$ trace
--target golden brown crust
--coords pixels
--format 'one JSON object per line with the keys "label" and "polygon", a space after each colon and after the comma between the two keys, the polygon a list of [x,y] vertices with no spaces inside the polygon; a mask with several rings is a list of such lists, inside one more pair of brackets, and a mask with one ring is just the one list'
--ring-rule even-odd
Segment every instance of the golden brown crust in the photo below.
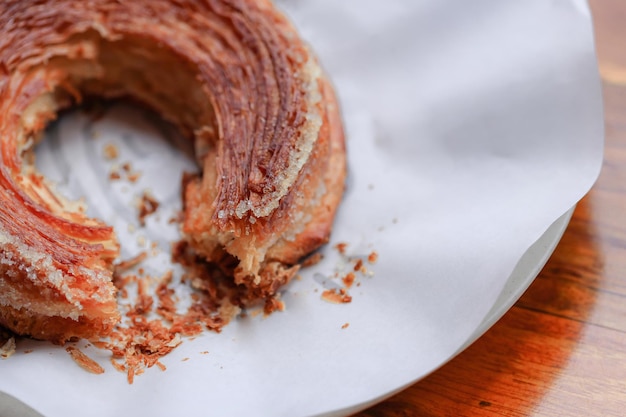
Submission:
{"label": "golden brown crust", "polygon": [[[334,93],[316,60],[289,22],[267,0],[143,0],[123,2],[111,0],[55,1],[15,0],[0,3],[0,247],[0,265],[9,272],[28,261],[35,265],[21,278],[29,282],[31,293],[48,293],[74,307],[75,336],[90,337],[80,324],[105,320],[106,326],[93,325],[93,336],[103,335],[120,316],[109,308],[115,301],[111,278],[112,261],[120,251],[112,228],[87,217],[55,193],[35,171],[29,158],[25,158],[46,123],[56,117],[57,110],[81,101],[83,96],[96,95],[108,98],[127,96],[143,102],[180,127],[182,132],[194,138],[197,157],[204,173],[186,184],[183,232],[191,247],[208,261],[219,261],[227,253],[239,262],[234,271],[235,281],[251,288],[251,293],[262,298],[271,296],[297,271],[297,261],[327,241],[334,214],[342,194],[345,171],[345,153],[342,128]],[[71,332],[46,331],[39,323],[56,320],[55,312],[42,309],[35,311],[21,304],[25,299],[0,293],[0,323],[18,332],[54,339],[72,336]],[[6,273],[0,276],[0,289],[18,282]],[[38,319],[31,323],[27,320],[29,312]]]}

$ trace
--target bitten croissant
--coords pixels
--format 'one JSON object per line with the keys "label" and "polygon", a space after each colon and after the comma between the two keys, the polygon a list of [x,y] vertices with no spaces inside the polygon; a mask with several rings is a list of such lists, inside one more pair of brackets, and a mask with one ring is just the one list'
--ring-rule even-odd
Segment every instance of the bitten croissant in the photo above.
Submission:
{"label": "bitten croissant", "polygon": [[343,190],[346,167],[343,132],[334,91],[311,51],[273,4],[265,0],[119,0],[53,1],[17,0],[0,2],[0,324],[19,334],[60,342],[76,337],[92,339],[107,335],[120,320],[112,278],[112,265],[120,250],[112,227],[86,216],[78,205],[59,196],[33,166],[32,150],[46,125],[62,109],[93,96],[109,99],[127,97],[145,104],[179,127],[183,134],[193,140],[201,173],[185,181],[182,233],[190,249],[208,262],[220,262],[226,257],[234,262],[233,279],[258,299],[270,297],[295,274],[299,260],[327,241]]}

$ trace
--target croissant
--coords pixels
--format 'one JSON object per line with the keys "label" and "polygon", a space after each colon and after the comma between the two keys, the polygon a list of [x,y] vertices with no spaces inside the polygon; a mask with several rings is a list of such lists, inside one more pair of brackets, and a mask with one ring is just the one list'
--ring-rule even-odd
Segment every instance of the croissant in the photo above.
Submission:
{"label": "croissant", "polygon": [[113,264],[120,251],[113,228],[96,219],[87,218],[81,206],[62,197],[34,167],[32,150],[46,126],[59,111],[92,96],[112,99],[127,96],[152,108],[193,141],[201,173],[186,180],[183,196],[182,236],[192,250],[208,262],[221,262],[226,256],[235,262],[231,277],[257,299],[272,297],[294,274],[301,259],[327,241],[343,191],[346,168],[343,129],[333,88],[314,56],[287,19],[267,0],[116,0],[55,1],[17,0],[0,2],[0,324],[19,334],[60,342],[76,337],[94,339],[107,335],[120,320],[112,278]]}

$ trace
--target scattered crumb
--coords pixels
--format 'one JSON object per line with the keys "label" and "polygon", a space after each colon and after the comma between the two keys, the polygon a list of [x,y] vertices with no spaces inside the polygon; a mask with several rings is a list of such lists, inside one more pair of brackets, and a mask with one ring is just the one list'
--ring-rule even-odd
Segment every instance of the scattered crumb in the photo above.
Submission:
{"label": "scattered crumb", "polygon": [[136,242],[137,240],[137,244],[141,247],[145,247],[146,245],[146,238],[143,236],[138,236]]}
{"label": "scattered crumb", "polygon": [[[378,256],[377,251],[373,251],[368,255],[346,255],[348,243],[342,242],[335,245],[334,248],[337,249],[341,256],[336,265],[334,273],[329,276],[331,280],[340,280],[339,289],[332,289],[323,291],[321,298],[328,302],[339,303],[350,303],[353,297],[346,292],[354,286],[360,287],[362,283],[357,279],[361,276],[366,277],[370,277],[374,275],[373,271],[368,270],[365,264],[366,260],[370,264],[376,263]],[[373,247],[371,243],[368,247]],[[338,283],[335,281],[335,287]]]}
{"label": "scattered crumb", "polygon": [[133,172],[129,174],[128,174],[127,178],[130,182],[134,183],[138,181],[141,176],[141,173],[137,171],[138,172]]}
{"label": "scattered crumb", "polygon": [[373,264],[377,262],[378,258],[378,253],[374,251],[368,255],[368,262],[371,264]]}
{"label": "scattered crumb", "polygon": [[345,255],[348,244],[346,243],[338,243],[335,247],[338,251],[340,254]]}
{"label": "scattered crumb", "polygon": [[[123,275],[113,273],[113,282],[114,286],[118,289],[118,296],[124,299],[128,298],[127,284],[137,282],[139,278],[133,274],[123,276]],[[100,348],[104,348],[107,346],[101,346],[95,345]]]}
{"label": "scattered crumb", "polygon": [[139,212],[138,217],[141,226],[145,226],[145,218],[149,215],[157,211],[159,207],[159,203],[148,191],[144,191],[140,199],[138,207]]}
{"label": "scattered crumb", "polygon": [[[132,273],[122,276],[126,272],[135,267],[148,257],[145,251],[132,258],[118,263],[114,271],[114,284],[119,290],[119,296],[128,300],[127,309],[122,323],[116,327],[108,340],[93,343],[95,347],[107,349],[112,353],[111,365],[118,371],[125,373],[128,383],[132,384],[136,376],[141,375],[148,368],[156,366],[163,371],[167,369],[160,360],[186,340],[192,339],[207,329],[218,332],[245,307],[248,300],[240,287],[225,279],[224,271],[234,267],[225,260],[223,265],[213,266],[200,262],[185,245],[175,245],[172,251],[173,260],[187,269],[180,281],[189,283],[195,291],[191,296],[191,305],[184,311],[179,311],[180,307],[174,288],[173,273],[169,271],[161,277],[139,276]],[[346,291],[355,283],[356,275],[351,271],[341,277],[345,288],[325,290],[320,296],[325,301],[338,304],[350,303],[353,297]],[[92,373],[103,373],[104,369],[77,348],[71,347],[66,349],[79,366]],[[285,306],[278,296],[266,298],[262,310],[266,314],[284,310]],[[144,192],[145,211],[140,216],[149,215],[157,209],[159,203]],[[314,265],[322,259],[322,254],[316,253],[303,262],[304,266]],[[129,297],[125,286],[136,282],[136,295]],[[364,260],[357,259],[353,265],[355,272],[362,269]],[[344,256],[348,243],[339,243],[335,247]],[[374,251],[367,258],[370,263],[375,262],[377,255]],[[123,164],[124,172],[131,172],[130,164]],[[139,235],[138,242],[145,246],[145,238]],[[346,329],[350,323],[344,323],[341,328]],[[139,267],[139,275],[143,275],[143,269]],[[156,242],[150,248],[156,249]],[[199,354],[209,354],[207,350]],[[184,357],[183,362],[191,358]],[[347,258],[346,263],[353,261]]]}
{"label": "scattered crumb", "polygon": [[115,369],[120,372],[125,372],[125,368],[124,365],[116,361],[115,359],[111,358],[110,362]]}
{"label": "scattered crumb", "polygon": [[133,268],[142,262],[147,258],[147,252],[143,251],[135,256],[129,259],[119,262],[114,268],[114,276],[119,275]]}
{"label": "scattered crumb", "polygon": [[111,170],[109,174],[109,180],[111,180],[112,181],[121,179],[121,177],[120,173],[116,170]]}
{"label": "scattered crumb", "polygon": [[77,348],[73,347],[67,347],[66,350],[71,356],[74,361],[82,368],[87,371],[94,374],[100,374],[104,373],[104,369],[100,365]]}
{"label": "scattered crumb", "polygon": [[146,280],[139,280],[137,290],[137,298],[135,304],[127,314],[128,315],[144,315],[150,312],[152,308],[154,301],[152,297],[148,292],[148,284]]}
{"label": "scattered crumb", "polygon": [[350,272],[344,276],[342,280],[346,288],[350,288],[353,285],[356,278],[356,275],[352,272]]}
{"label": "scattered crumb", "polygon": [[153,241],[150,246],[151,250],[151,254],[153,257],[158,255],[160,251],[159,245],[158,242],[154,241]]}
{"label": "scattered crumb", "polygon": [[109,160],[111,160],[116,159],[119,155],[118,149],[116,145],[112,144],[107,144],[104,146],[103,153],[105,158]]}
{"label": "scattered crumb", "polygon": [[209,351],[203,351],[199,353],[202,354],[204,355],[209,353]]}
{"label": "scattered crumb", "polygon": [[326,301],[332,303],[339,304],[350,303],[352,300],[352,296],[348,295],[345,289],[341,289],[338,291],[335,289],[329,289],[331,290],[326,290],[322,293],[321,298]]}
{"label": "scattered crumb", "polygon": [[[192,303],[185,313],[178,311],[178,300],[174,291],[173,272],[170,270],[161,277],[137,279],[137,297],[126,313],[124,322],[116,327],[105,347],[112,352],[115,370],[126,373],[128,383],[133,384],[134,378],[155,365],[165,372],[166,368],[159,360],[182,343],[184,338],[190,339],[207,329],[219,332],[240,310],[238,306],[232,305],[226,294],[217,291],[212,294],[202,289],[192,295]],[[132,282],[130,277],[124,277],[123,283]],[[156,284],[156,289],[148,287]],[[154,294],[154,299],[150,294]]]}
{"label": "scattered crumb", "polygon": [[189,357],[186,357],[184,358],[180,361],[185,362],[189,360]]}
{"label": "scattered crumb", "polygon": [[29,354],[33,352],[33,349],[26,349],[28,350],[24,350],[23,353],[25,354]]}
{"label": "scattered crumb", "polygon": [[122,164],[121,168],[124,172],[126,174],[126,178],[131,182],[134,183],[138,181],[138,180],[141,176],[141,172],[137,171],[134,171],[130,162],[126,162]]}
{"label": "scattered crumb", "polygon": [[16,346],[15,337],[9,337],[3,344],[0,348],[0,358],[4,359],[8,358],[14,354],[16,350]]}

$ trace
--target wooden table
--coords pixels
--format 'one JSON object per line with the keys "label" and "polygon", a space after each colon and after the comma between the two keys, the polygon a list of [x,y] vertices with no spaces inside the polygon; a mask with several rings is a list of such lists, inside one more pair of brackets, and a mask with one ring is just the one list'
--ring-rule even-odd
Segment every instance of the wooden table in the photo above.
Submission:
{"label": "wooden table", "polygon": [[554,254],[536,280],[508,313],[480,339],[441,369],[392,398],[361,413],[358,417],[428,416],[626,416],[626,0],[589,0],[594,19],[599,65],[603,83],[605,108],[606,148],[603,170],[596,185],[577,207],[570,224]]}

